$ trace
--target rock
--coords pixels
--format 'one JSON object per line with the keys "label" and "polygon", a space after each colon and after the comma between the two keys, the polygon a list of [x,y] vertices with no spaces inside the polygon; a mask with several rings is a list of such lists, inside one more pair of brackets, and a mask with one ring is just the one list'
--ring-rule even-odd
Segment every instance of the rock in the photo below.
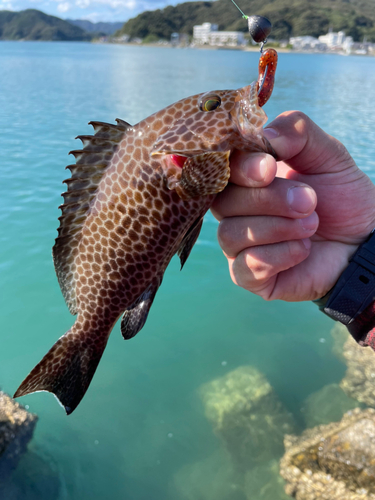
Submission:
{"label": "rock", "polygon": [[252,465],[268,461],[282,455],[284,434],[292,432],[295,427],[292,415],[284,408],[265,376],[252,366],[242,366],[220,378],[203,385],[199,391],[205,407],[205,413],[208,419],[212,423],[215,433],[219,436],[238,467],[243,470],[248,470]]}
{"label": "rock", "polygon": [[364,403],[368,406],[375,407],[375,352],[369,347],[361,347],[350,336],[344,344],[343,353],[347,366],[347,371],[344,377],[340,383],[340,386],[347,395],[360,402]]}
{"label": "rock", "polygon": [[30,413],[23,407],[6,394],[0,391],[0,481],[5,480],[16,467],[21,456],[26,450],[28,443],[32,437],[37,420],[37,416]]}
{"label": "rock", "polygon": [[53,457],[46,455],[44,449],[40,454],[34,450],[28,450],[28,452],[22,455],[16,470],[11,475],[8,481],[4,482],[0,482],[0,496],[1,500],[18,500],[22,499],[29,500],[54,499],[64,498],[66,494],[65,478],[62,477],[58,467]]}
{"label": "rock", "polygon": [[302,411],[307,428],[338,421],[342,418],[345,413],[359,406],[359,403],[350,397],[342,390],[338,384],[330,384],[325,386],[321,389],[309,395],[306,399],[303,406]]}
{"label": "rock", "polygon": [[347,329],[342,323],[336,322],[330,333],[332,337],[333,341],[332,351],[335,356],[346,364],[346,361],[343,353],[344,345],[350,336],[351,337]]}
{"label": "rock", "polygon": [[174,477],[173,483],[171,486],[171,498],[178,498],[182,500],[246,500],[242,487],[243,479],[234,468],[231,458],[225,450],[220,450],[206,459],[183,467]]}
{"label": "rock", "polygon": [[279,465],[277,460],[273,460],[266,464],[254,467],[245,474],[245,484],[244,489],[247,500],[289,500],[292,498],[284,492],[285,481],[279,476]]}
{"label": "rock", "polygon": [[300,437],[294,436],[286,436],[284,443],[286,452],[280,463],[280,473],[287,483],[285,490],[287,494],[299,500],[375,500],[375,409],[356,409],[347,413],[340,422],[320,426],[304,431]]}

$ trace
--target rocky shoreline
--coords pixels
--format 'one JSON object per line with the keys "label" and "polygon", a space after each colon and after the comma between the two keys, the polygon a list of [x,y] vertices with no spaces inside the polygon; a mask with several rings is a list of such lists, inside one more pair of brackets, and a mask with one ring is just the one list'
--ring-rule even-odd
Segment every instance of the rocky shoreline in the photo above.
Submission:
{"label": "rocky shoreline", "polygon": [[5,393],[0,390],[0,485],[5,482],[16,468],[21,457],[26,451],[29,442],[32,438],[38,418],[36,415],[31,413]]}
{"label": "rocky shoreline", "polygon": [[375,500],[375,355],[371,350],[358,346],[341,324],[332,329],[333,353],[347,365],[347,371],[340,383],[328,384],[307,397],[301,410],[305,426],[302,433],[294,417],[285,407],[264,375],[253,366],[242,366],[200,387],[198,393],[203,405],[205,415],[218,441],[218,450],[206,459],[183,467],[175,476],[171,487],[174,495],[184,500],[319,500]]}

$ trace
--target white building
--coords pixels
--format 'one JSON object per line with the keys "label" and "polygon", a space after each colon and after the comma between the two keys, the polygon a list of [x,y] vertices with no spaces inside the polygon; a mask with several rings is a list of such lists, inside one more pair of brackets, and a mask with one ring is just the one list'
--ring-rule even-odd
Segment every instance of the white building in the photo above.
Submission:
{"label": "white building", "polygon": [[233,46],[240,45],[244,45],[245,43],[244,33],[240,32],[218,31],[210,34],[210,45],[216,45],[221,46],[226,45]]}
{"label": "white building", "polygon": [[338,47],[342,47],[343,44],[346,38],[345,36],[345,32],[341,31],[337,32],[339,33],[331,32],[330,32],[325,35],[319,36],[319,41],[326,44],[329,48]]}
{"label": "white building", "polygon": [[217,32],[218,28],[218,25],[209,23],[207,22],[208,23],[204,23],[201,25],[195,25],[193,28],[193,38],[195,43],[200,44],[209,44],[210,38],[210,34],[213,32]]}
{"label": "white building", "polygon": [[349,54],[351,53],[353,45],[354,44],[353,39],[351,36],[347,36],[344,41],[342,45],[343,49]]}
{"label": "white building", "polygon": [[293,47],[293,49],[298,50],[314,50],[323,51],[327,49],[327,45],[318,39],[314,37],[310,36],[299,36],[297,37],[291,37],[289,42]]}
{"label": "white building", "polygon": [[202,25],[198,25],[194,26],[193,31],[193,40],[195,44],[200,45],[230,46],[244,45],[245,43],[244,33],[240,32],[218,31],[218,25],[209,23],[203,23]]}

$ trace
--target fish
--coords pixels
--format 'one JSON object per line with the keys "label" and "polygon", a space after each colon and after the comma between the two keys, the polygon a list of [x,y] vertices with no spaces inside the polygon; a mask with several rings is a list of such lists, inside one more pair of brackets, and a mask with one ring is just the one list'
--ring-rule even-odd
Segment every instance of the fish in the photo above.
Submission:
{"label": "fish", "polygon": [[262,132],[267,117],[262,107],[272,93],[277,56],[272,48],[261,55],[258,80],[240,89],[211,91],[185,98],[152,115],[133,126],[118,118],[115,124],[92,121],[95,134],[78,136],[83,145],[82,149],[72,151],[76,162],[68,167],[72,176],[65,181],[67,189],[63,196],[58,234],[53,249],[53,260],[60,288],[70,312],[78,317],[72,327],[59,339],[19,386],[14,397],[40,391],[53,393],[68,415],[74,411],[86,393],[103,353],[112,329],[121,316],[121,333],[125,340],[133,338],[143,327],[168,264],[175,254],[179,256],[182,269],[199,235],[204,217],[216,196],[227,186],[230,175],[230,155],[235,150],[276,154]]}

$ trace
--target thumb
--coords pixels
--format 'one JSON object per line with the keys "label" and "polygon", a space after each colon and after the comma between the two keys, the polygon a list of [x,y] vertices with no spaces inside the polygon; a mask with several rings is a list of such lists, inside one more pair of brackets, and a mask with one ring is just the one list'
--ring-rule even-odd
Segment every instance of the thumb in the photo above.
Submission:
{"label": "thumb", "polygon": [[294,170],[300,173],[309,175],[314,174],[332,173],[341,172],[347,169],[357,169],[357,166],[344,146],[338,140],[326,133],[307,116],[301,112],[297,111],[288,111],[280,115],[264,129],[264,135],[270,142],[278,156],[277,160],[282,160]]}

